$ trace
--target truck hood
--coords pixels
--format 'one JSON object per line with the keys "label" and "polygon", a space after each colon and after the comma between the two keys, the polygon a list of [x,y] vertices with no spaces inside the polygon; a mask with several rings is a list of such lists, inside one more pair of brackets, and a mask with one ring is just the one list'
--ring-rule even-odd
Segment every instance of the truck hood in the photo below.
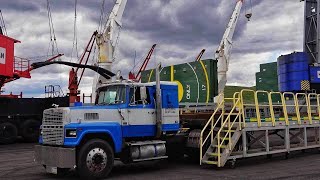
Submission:
{"label": "truck hood", "polygon": [[70,123],[75,123],[96,122],[107,121],[114,122],[119,122],[120,124],[121,120],[123,120],[126,113],[125,108],[126,107],[121,107],[124,105],[110,105],[106,106],[85,106],[69,107],[70,109]]}

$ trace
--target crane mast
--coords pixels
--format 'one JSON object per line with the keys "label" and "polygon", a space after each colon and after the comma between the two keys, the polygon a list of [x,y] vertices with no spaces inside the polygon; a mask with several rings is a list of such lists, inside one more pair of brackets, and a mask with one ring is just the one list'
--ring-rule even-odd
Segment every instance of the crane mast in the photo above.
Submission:
{"label": "crane mast", "polygon": [[224,90],[227,80],[227,73],[229,64],[229,60],[233,42],[232,40],[234,33],[238,20],[243,3],[244,0],[237,0],[236,6],[233,12],[224,34],[219,46],[215,54],[215,58],[218,60],[218,92],[219,94],[223,94]]}
{"label": "crane mast", "polygon": [[[114,55],[115,49],[122,24],[121,20],[123,15],[127,0],[117,0],[108,18],[108,20],[106,24],[104,32],[97,34],[97,40],[96,40],[98,48],[98,64],[97,62],[98,67],[100,67],[108,70],[111,71],[112,62],[114,61]],[[108,80],[104,78],[100,75],[99,75],[95,77],[95,78],[93,86],[93,95],[100,83],[104,83]]]}

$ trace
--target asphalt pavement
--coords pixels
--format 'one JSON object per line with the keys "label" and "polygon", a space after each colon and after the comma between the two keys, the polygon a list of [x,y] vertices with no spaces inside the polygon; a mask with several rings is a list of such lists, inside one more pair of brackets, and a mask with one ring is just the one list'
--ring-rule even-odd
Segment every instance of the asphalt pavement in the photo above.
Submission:
{"label": "asphalt pavement", "polygon": [[[318,150],[309,150],[304,153],[300,152],[291,153],[287,161],[282,154],[274,156],[270,159],[268,159],[264,156],[262,157],[237,160],[236,167],[234,170],[229,167],[220,168],[208,167],[200,167],[199,164],[190,161],[186,158],[179,161],[160,161],[144,162],[135,164],[125,165],[117,161],[108,179],[115,179],[119,180],[126,179],[134,180],[179,179],[247,179],[309,179],[320,179],[320,154]],[[35,180],[44,179],[49,180],[80,179],[76,172],[72,171],[63,177],[58,177],[54,175],[47,174],[42,166],[35,163],[34,160],[33,148],[34,144],[30,144],[16,143],[18,144],[4,145],[0,145],[0,179],[9,180]]]}

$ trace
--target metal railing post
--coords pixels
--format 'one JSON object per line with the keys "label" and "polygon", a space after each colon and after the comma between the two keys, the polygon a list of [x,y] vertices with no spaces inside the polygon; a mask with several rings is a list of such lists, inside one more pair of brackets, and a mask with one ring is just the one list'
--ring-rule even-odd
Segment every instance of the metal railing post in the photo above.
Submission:
{"label": "metal railing post", "polygon": [[298,94],[297,94],[293,96],[294,98],[296,113],[296,114],[299,126],[301,124],[301,120],[300,111],[298,97],[297,98]]}

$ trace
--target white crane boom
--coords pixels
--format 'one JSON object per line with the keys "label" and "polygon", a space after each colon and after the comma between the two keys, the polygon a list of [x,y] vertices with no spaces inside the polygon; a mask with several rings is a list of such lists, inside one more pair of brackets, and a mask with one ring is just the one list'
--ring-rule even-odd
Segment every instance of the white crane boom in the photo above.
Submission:
{"label": "white crane boom", "polygon": [[[114,60],[114,55],[115,49],[119,35],[122,24],[121,20],[123,15],[127,0],[117,0],[108,18],[105,29],[102,33],[97,35],[97,39],[98,53],[98,66],[108,70],[111,71],[112,63]],[[100,76],[96,76],[94,81],[93,88],[93,94],[94,96],[96,90],[99,85],[99,84],[103,83],[107,81],[107,79],[106,79],[99,75]]]}
{"label": "white crane boom", "polygon": [[218,93],[221,94],[224,92],[224,89],[226,85],[227,79],[227,73],[229,64],[229,60],[233,42],[232,40],[234,33],[238,20],[243,3],[244,0],[237,0],[236,6],[233,12],[224,34],[219,46],[216,52],[215,57],[218,61]]}

